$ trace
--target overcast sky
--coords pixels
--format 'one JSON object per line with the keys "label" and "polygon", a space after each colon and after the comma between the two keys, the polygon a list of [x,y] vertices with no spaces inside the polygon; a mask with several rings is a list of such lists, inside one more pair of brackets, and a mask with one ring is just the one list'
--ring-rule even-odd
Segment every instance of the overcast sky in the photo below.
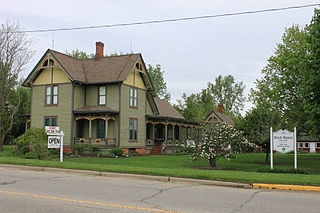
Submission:
{"label": "overcast sky", "polygon": [[[208,81],[213,82],[218,75],[233,75],[237,81],[243,81],[246,86],[246,95],[254,85],[254,81],[261,76],[261,68],[267,64],[267,58],[273,54],[276,44],[280,42],[285,28],[295,24],[304,25],[310,23],[314,8],[310,7],[301,9],[237,16],[169,23],[111,28],[49,33],[29,33],[34,42],[32,47],[36,52],[35,56],[26,68],[25,75],[29,73],[47,49],[52,47],[52,40],[54,36],[54,49],[64,53],[76,49],[91,53],[95,53],[95,41],[102,41],[105,45],[105,53],[124,52],[130,52],[130,42],[134,53],[142,53],[145,63],[153,65],[160,64],[165,74],[168,89],[172,96],[172,103],[181,98],[182,93],[195,93],[206,87]],[[32,0],[0,0],[0,23],[11,22],[18,22],[23,30],[45,29],[123,23],[196,16],[220,14],[319,3],[315,0],[240,0],[199,0],[195,1],[177,0],[163,0],[159,1],[141,0],[63,0],[48,1]],[[246,109],[252,106],[247,102]]]}

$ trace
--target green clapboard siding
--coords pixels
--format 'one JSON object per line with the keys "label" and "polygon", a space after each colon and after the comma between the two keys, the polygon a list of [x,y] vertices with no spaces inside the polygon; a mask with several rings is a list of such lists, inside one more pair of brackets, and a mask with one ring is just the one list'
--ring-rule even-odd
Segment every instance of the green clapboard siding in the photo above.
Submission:
{"label": "green clapboard siding", "polygon": [[45,106],[45,86],[34,86],[32,89],[32,97],[31,120],[31,127],[42,128],[44,127],[44,116],[57,116],[57,123],[61,130],[64,131],[65,136],[64,137],[64,143],[67,147],[71,145],[71,124],[73,118],[72,113],[72,90],[73,88],[71,83],[69,84],[59,84],[58,106]]}
{"label": "green clapboard siding", "polygon": [[[145,121],[146,103],[146,91],[142,89],[138,89],[138,109],[133,109],[129,107],[129,88],[131,87],[123,84],[121,86],[121,108],[120,115],[121,113],[120,120],[120,147],[145,147],[146,127]],[[129,142],[129,119],[130,117],[138,119],[138,142],[136,143]]]}

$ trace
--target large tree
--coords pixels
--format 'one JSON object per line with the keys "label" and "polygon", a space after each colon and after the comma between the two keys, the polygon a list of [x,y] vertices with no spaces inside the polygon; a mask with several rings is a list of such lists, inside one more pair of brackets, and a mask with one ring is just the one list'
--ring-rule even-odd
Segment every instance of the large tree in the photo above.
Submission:
{"label": "large tree", "polygon": [[170,93],[167,90],[166,81],[165,83],[164,76],[164,71],[161,70],[161,67],[158,63],[154,68],[153,66],[149,64],[147,70],[148,68],[148,73],[150,77],[153,84],[154,89],[154,93],[155,97],[162,99],[168,100],[169,101],[171,97]]}
{"label": "large tree", "polygon": [[256,89],[252,90],[250,97],[256,105],[264,105],[264,107],[280,112],[283,122],[286,123],[288,128],[291,128],[296,125],[300,130],[305,129],[304,125],[306,116],[304,116],[303,99],[301,88],[303,77],[306,73],[306,62],[308,57],[307,40],[306,41],[307,33],[306,28],[300,27],[294,24],[292,27],[285,29],[285,32],[282,38],[282,42],[278,44],[273,55],[268,60],[268,64],[262,69],[263,77],[262,79],[256,81]]}
{"label": "large tree", "polygon": [[189,95],[183,94],[182,99],[178,100],[178,104],[174,107],[183,114],[185,118],[192,120],[198,121],[202,121],[209,113],[216,109],[217,104],[223,104],[225,108],[226,113],[232,116],[240,115],[240,110],[243,108],[245,97],[243,93],[245,87],[242,81],[236,83],[234,77],[230,75],[224,76],[219,75],[215,80],[214,83],[209,82],[207,88],[201,90],[201,92]]}
{"label": "large tree", "polygon": [[306,124],[312,135],[320,136],[320,10],[315,8],[314,16],[311,23],[308,27],[308,33],[307,37],[308,49],[309,53],[307,63],[307,67],[301,86],[301,91],[303,92],[304,102],[303,101],[305,111],[308,118]]}
{"label": "large tree", "polygon": [[18,24],[13,24],[8,23],[0,25],[0,151],[4,150],[3,149],[4,138],[11,129],[13,125],[14,118],[19,108],[20,100],[15,91],[18,84],[18,78],[20,73],[31,58],[33,53],[30,49],[31,42],[25,33],[21,33]]}
{"label": "large tree", "polygon": [[220,76],[216,77],[214,82],[213,83],[209,82],[208,85],[207,90],[210,95],[215,103],[224,105],[226,111],[230,112],[236,115],[239,115],[241,110],[243,110],[245,98],[244,94],[243,94],[245,87],[244,83],[242,81],[238,82],[235,82],[235,80],[233,76],[229,75],[225,76],[219,75]]}

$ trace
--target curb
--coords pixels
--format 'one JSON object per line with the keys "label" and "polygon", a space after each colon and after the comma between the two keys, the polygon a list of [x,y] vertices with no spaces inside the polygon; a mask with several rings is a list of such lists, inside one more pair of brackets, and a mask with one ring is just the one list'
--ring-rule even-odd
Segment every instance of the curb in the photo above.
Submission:
{"label": "curb", "polygon": [[107,172],[103,172],[86,170],[66,169],[62,168],[44,167],[32,166],[18,165],[4,164],[0,164],[0,168],[8,168],[26,170],[38,171],[49,172],[53,172],[57,173],[58,172],[62,173],[77,174],[95,176],[100,176],[114,178],[128,178],[142,180],[149,180],[165,182],[185,183],[190,184],[205,185],[214,186],[233,187],[250,189],[252,188],[251,184],[231,182],[227,182],[210,180],[205,180],[185,178],[176,177],[160,176],[147,175],[135,174],[123,173]]}
{"label": "curb", "polygon": [[252,188],[258,189],[260,188],[265,189],[269,189],[286,190],[290,190],[307,191],[311,191],[320,192],[320,187],[312,186],[293,185],[288,185],[270,184],[258,184],[254,183],[253,185],[252,183]]}

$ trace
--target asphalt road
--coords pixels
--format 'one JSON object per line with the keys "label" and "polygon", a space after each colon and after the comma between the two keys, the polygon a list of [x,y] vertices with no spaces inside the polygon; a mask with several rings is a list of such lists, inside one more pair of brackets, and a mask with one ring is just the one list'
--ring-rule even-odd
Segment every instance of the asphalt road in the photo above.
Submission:
{"label": "asphalt road", "polygon": [[135,212],[139,213],[144,212],[184,212],[201,213],[205,212],[216,213],[241,213],[259,212],[304,213],[320,213],[320,192],[285,191],[269,190],[247,189],[227,187],[209,186],[180,183],[165,182],[124,178],[114,178],[98,176],[90,176],[74,174],[34,171],[18,170],[10,168],[0,168],[0,213],[12,212],[17,213],[63,212],[74,213],[104,212],[113,213]]}

